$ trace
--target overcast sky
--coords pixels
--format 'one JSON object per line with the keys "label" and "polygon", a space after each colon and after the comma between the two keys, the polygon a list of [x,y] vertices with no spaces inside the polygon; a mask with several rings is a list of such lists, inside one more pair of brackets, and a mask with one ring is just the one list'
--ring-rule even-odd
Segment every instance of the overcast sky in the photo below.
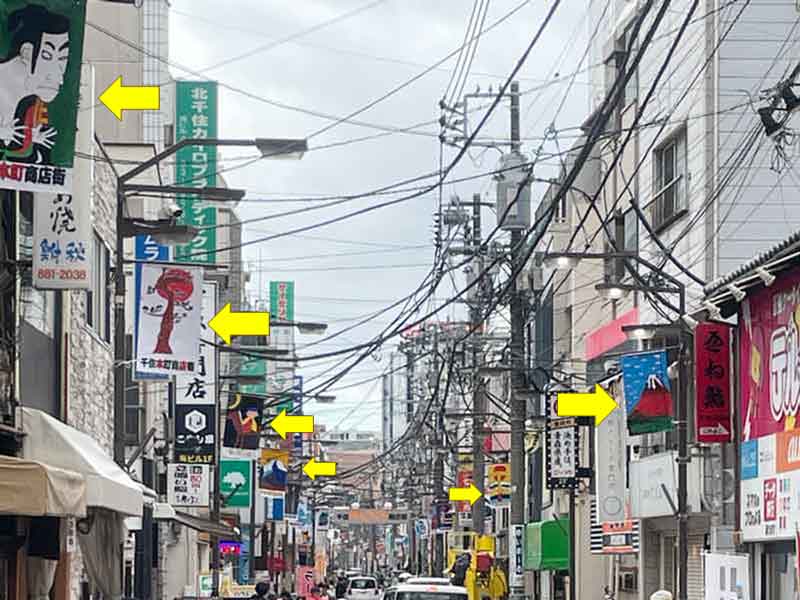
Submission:
{"label": "overcast sky", "polygon": [[[467,0],[302,0],[238,0],[234,3],[211,0],[172,0],[170,41],[172,60],[198,71],[237,57],[228,64],[207,71],[208,78],[245,91],[247,95],[220,88],[220,137],[308,137],[331,121],[270,105],[255,97],[329,115],[344,116],[388,92],[461,46],[474,3]],[[327,321],[331,334],[353,323],[353,319],[383,308],[416,288],[433,264],[432,219],[439,195],[431,194],[309,232],[249,246],[244,253],[253,277],[248,292],[253,297],[273,278],[296,281],[296,320]],[[396,134],[326,149],[314,148],[380,132],[368,127],[342,124],[309,140],[310,151],[300,162],[262,161],[224,173],[230,186],[249,190],[238,211],[243,220],[314,205],[274,201],[280,199],[364,192],[439,169],[438,125],[427,125],[418,129],[431,135]],[[565,0],[519,75],[523,93],[578,68],[588,31],[585,0]],[[532,0],[507,20],[481,37],[464,92],[498,87],[512,69],[545,16],[551,4]],[[440,118],[439,105],[457,60],[453,59],[356,118],[373,124],[399,128]],[[336,392],[336,404],[323,406],[309,403],[307,412],[331,428],[380,430],[380,384],[379,380]],[[565,81],[526,93],[521,100],[522,138],[541,137],[552,120],[569,82]],[[244,239],[248,240],[315,223],[388,199],[383,196],[356,200],[340,206],[247,225]],[[372,339],[399,309],[336,338],[304,350],[301,346],[315,341],[314,337],[298,336],[299,355],[335,350]],[[588,73],[580,73],[554,125],[559,129],[575,128],[588,114]],[[472,175],[496,168],[498,151],[475,149],[452,171],[451,178]],[[485,176],[472,182],[444,186],[444,200],[457,193],[467,201],[477,192],[494,202],[494,183]],[[393,343],[354,369],[337,387],[380,375]],[[499,106],[484,131],[501,139],[508,136],[509,114],[506,103]],[[368,7],[345,19],[262,51],[253,50],[362,7]],[[521,4],[522,0],[491,0],[485,28]],[[545,151],[562,150],[574,141],[574,129],[545,144]],[[235,158],[251,154],[240,149],[223,153],[226,168],[244,164]],[[331,366],[330,359],[317,366],[304,366],[301,372],[308,380]],[[553,176],[553,166],[545,165],[535,171],[537,177]],[[531,153],[540,143],[533,138],[524,142],[523,152]],[[455,157],[457,150],[445,146],[445,164]],[[484,213],[484,223],[495,225],[491,212]],[[460,318],[458,310],[442,314]]]}

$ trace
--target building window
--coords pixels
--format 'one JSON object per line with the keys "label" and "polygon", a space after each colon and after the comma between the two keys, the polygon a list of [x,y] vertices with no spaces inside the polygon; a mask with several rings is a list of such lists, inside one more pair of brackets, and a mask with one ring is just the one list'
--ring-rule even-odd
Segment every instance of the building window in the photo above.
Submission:
{"label": "building window", "polygon": [[99,236],[95,233],[94,237],[93,250],[92,287],[86,292],[86,322],[105,342],[110,342],[110,311],[111,295],[109,286],[107,282],[110,271],[110,252]]}
{"label": "building window", "polygon": [[127,445],[139,445],[142,441],[144,437],[144,426],[145,422],[144,407],[141,403],[141,399],[137,382],[133,380],[132,365],[134,355],[133,350],[133,335],[125,335],[125,356],[126,362],[124,383],[125,387],[125,436]]}
{"label": "building window", "polygon": [[[635,39],[631,39],[633,27],[635,23],[630,24],[623,35],[618,41],[618,50],[622,52],[620,60],[624,58],[625,54],[629,54],[627,65],[628,70],[632,67],[633,59],[638,52],[638,41]],[[625,87],[622,106],[626,107],[638,99],[638,87],[639,83],[638,72],[638,68],[635,68],[632,73]]]}
{"label": "building window", "polygon": [[653,226],[657,229],[669,223],[687,209],[687,170],[686,129],[681,129],[661,146],[654,151],[654,176],[653,197],[651,206]]}
{"label": "building window", "polygon": [[[32,269],[23,269],[20,276],[21,284],[21,316],[24,321],[49,338],[53,338],[55,333],[55,295],[53,291],[41,290],[33,286]],[[19,196],[19,216],[18,227],[19,255],[21,261],[33,261],[34,228],[33,219],[33,193],[23,192]]]}

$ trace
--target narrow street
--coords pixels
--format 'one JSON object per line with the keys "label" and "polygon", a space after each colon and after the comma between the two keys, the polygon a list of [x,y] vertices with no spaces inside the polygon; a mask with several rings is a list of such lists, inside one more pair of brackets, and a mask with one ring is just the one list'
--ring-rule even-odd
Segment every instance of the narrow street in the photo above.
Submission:
{"label": "narrow street", "polygon": [[800,600],[800,163],[800,0],[711,0],[0,0],[0,600]]}

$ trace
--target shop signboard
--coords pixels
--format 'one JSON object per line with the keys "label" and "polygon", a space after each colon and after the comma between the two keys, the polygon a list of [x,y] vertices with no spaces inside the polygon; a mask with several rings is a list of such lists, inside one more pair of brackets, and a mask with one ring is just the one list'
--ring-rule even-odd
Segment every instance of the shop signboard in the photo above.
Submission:
{"label": "shop signboard", "polygon": [[611,412],[601,424],[596,427],[595,442],[596,480],[596,489],[598,508],[598,519],[600,523],[625,521],[626,517],[627,445],[627,417],[622,396],[622,379],[619,374],[599,384],[617,401],[619,408]]}
{"label": "shop signboard", "polygon": [[261,398],[238,393],[231,396],[227,409],[226,420],[223,441],[225,447],[242,450],[258,451],[260,439],[260,427],[263,402]]}
{"label": "shop signboard", "polygon": [[168,503],[174,506],[189,507],[207,507],[209,503],[209,494],[210,466],[205,464],[195,465],[170,463],[167,470]]}
{"label": "shop signboard", "polygon": [[[639,519],[674,515],[673,505],[677,506],[677,452],[670,451],[647,457],[631,463],[630,483],[631,515]],[[690,513],[701,513],[699,489],[701,483],[698,460],[692,460],[688,466],[688,507]]]}
{"label": "shop signboard", "polygon": [[739,348],[741,443],[740,498],[743,542],[750,542],[794,539],[796,522],[800,522],[800,429],[796,424],[800,400],[800,369],[795,368],[800,358],[800,269],[794,269],[780,274],[771,286],[749,293],[740,305],[738,332]]}
{"label": "shop signboard", "polygon": [[696,376],[695,396],[697,441],[701,443],[725,443],[733,441],[732,413],[731,366],[731,326],[725,323],[707,322],[698,324],[694,332]]}
{"label": "shop signboard", "polygon": [[[470,465],[470,468],[460,468],[457,472],[457,487],[462,488],[468,488],[473,482],[473,471]],[[461,514],[466,513],[471,515],[471,504],[467,501],[457,501],[454,503],[456,513]]]}
{"label": "shop signboard", "polygon": [[216,354],[213,346],[201,340],[213,340],[213,334],[209,334],[207,323],[216,313],[216,305],[217,283],[205,281],[202,286],[201,323],[200,334],[195,338],[198,346],[199,357],[193,372],[180,373],[175,376],[176,389],[175,400],[176,404],[216,404]]}
{"label": "shop signboard", "polygon": [[[151,235],[139,235],[135,237],[134,254],[137,263],[134,268],[135,285],[134,286],[136,311],[134,317],[134,349],[136,345],[136,340],[138,336],[140,314],[138,310],[141,300],[141,289],[140,285],[142,264],[146,262],[170,262],[170,248],[157,242]],[[153,380],[168,380],[170,376],[166,374],[143,372],[138,369],[138,362],[134,362],[134,371],[133,378],[138,381]]]}
{"label": "shop signboard", "polygon": [[137,370],[144,372],[171,375],[194,372],[199,356],[199,347],[196,333],[201,330],[201,315],[203,280],[202,268],[190,267],[169,267],[152,264],[141,264],[137,270],[136,319],[137,326],[136,341],[136,352]]}
{"label": "shop signboard", "polygon": [[739,600],[751,598],[749,587],[749,555],[705,553],[704,557],[705,591],[704,600]]}
{"label": "shop signboard", "polygon": [[276,320],[294,322],[294,281],[270,281],[270,316]]}
{"label": "shop signboard", "polygon": [[287,488],[288,471],[289,461],[289,451],[278,449],[261,449],[260,468],[259,489],[278,492],[285,492]]}
{"label": "shop signboard", "polygon": [[175,406],[174,421],[175,432],[174,453],[176,462],[192,464],[211,464],[215,462],[216,446],[216,405],[194,405],[180,404]]}
{"label": "shop signboard", "polygon": [[[0,118],[4,131],[0,138],[0,188],[57,194],[72,194],[73,172],[77,124],[86,5],[86,0],[4,0],[0,6],[0,103],[3,111]],[[84,196],[80,200],[88,204],[89,198]]]}
{"label": "shop signboard", "polygon": [[509,586],[512,588],[520,588],[524,586],[524,553],[525,549],[524,538],[524,534],[525,526],[521,524],[516,524],[510,526],[509,545]]}
{"label": "shop signboard", "polygon": [[577,418],[554,418],[550,416],[556,414],[555,405],[555,395],[553,395],[548,404],[548,417],[546,421],[545,437],[547,487],[551,489],[557,488],[564,489],[577,487],[580,474],[579,462],[580,452],[580,430]]}
{"label": "shop signboard", "polygon": [[623,376],[624,388],[629,431],[631,435],[673,430],[673,399],[667,369],[667,351],[658,351],[626,355],[622,357],[620,363]]}
{"label": "shop signboard", "polygon": [[511,501],[512,488],[510,472],[510,464],[506,463],[498,463],[488,465],[487,474],[487,500],[495,507],[507,506]]}
{"label": "shop signboard", "polygon": [[220,493],[222,497],[226,499],[225,508],[248,508],[250,505],[251,497],[252,461],[241,459],[222,459],[220,462]]}

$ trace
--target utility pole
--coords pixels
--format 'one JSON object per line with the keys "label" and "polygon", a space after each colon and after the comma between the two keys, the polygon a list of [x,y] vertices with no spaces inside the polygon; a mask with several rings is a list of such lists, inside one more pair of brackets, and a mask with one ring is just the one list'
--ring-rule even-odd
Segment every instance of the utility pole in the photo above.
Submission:
{"label": "utility pole", "polygon": [[[443,416],[444,410],[443,398],[439,391],[441,387],[441,376],[439,366],[439,326],[435,323],[433,335],[433,374],[437,378],[434,389],[437,397],[433,399],[435,403],[441,403],[438,408],[436,420],[434,446],[434,499],[436,503],[437,516],[441,518],[440,503],[446,499],[444,485],[444,456],[442,451],[444,444],[444,420]],[[432,565],[432,576],[441,577],[444,570],[444,533],[436,532],[434,536],[434,559]],[[439,530],[442,524],[439,522]]]}
{"label": "utility pole", "polygon": [[[221,428],[222,404],[222,388],[219,379],[215,384],[217,408],[214,412],[216,421],[215,450],[214,478],[211,514],[212,521],[217,524],[220,520],[221,506],[221,475],[220,471],[221,463],[221,457],[222,433],[225,428]],[[211,552],[212,586],[212,597],[219,598],[221,564],[220,563],[219,536],[212,533],[211,538],[212,547]],[[217,347],[214,351],[217,368],[216,372],[219,373],[220,351]]]}
{"label": "utility pole", "polygon": [[[525,499],[526,479],[525,442],[525,425],[527,406],[525,391],[526,384],[524,352],[524,314],[523,299],[517,287],[517,273],[520,269],[522,230],[517,228],[511,230],[511,263],[512,278],[509,284],[511,331],[510,342],[511,364],[511,394],[510,407],[512,496],[511,501],[511,515],[512,537],[516,526],[523,526],[525,522]],[[511,153],[519,153],[520,145],[519,86],[517,82],[513,82],[510,87],[511,105]],[[524,591],[517,586],[510,589],[510,596],[522,596]],[[514,573],[509,572],[509,584],[515,583]],[[523,195],[519,188],[514,198],[518,199]],[[517,212],[521,211],[521,207],[516,207]]]}
{"label": "utility pole", "polygon": [[[472,334],[473,403],[472,443],[473,465],[473,481],[481,491],[485,491],[485,465],[483,449],[485,429],[486,397],[480,370],[481,354],[479,329],[481,324],[482,316],[481,304],[482,298],[482,287],[479,282],[475,289],[474,299],[471,308]],[[471,245],[474,253],[473,268],[476,277],[481,277],[483,266],[481,251],[481,194],[473,194],[473,221]],[[484,534],[484,507],[485,499],[483,495],[472,505],[472,527],[474,532],[479,535]]]}

